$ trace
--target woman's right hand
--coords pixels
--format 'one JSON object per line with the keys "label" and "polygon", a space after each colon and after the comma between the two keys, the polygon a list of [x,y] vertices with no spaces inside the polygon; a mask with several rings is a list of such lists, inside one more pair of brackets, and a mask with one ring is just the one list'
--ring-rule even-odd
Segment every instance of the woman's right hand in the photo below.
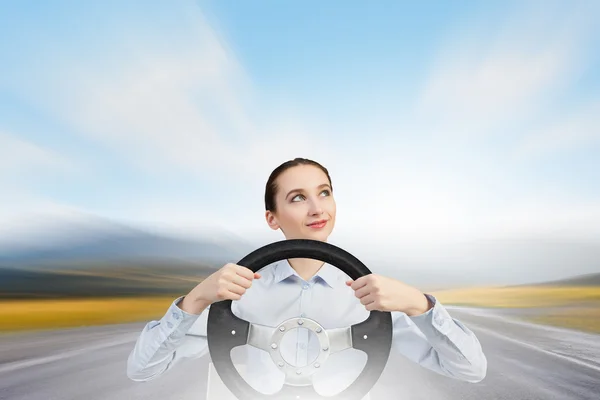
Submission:
{"label": "woman's right hand", "polygon": [[261,277],[260,273],[255,273],[248,268],[232,263],[228,263],[201,282],[191,290],[189,294],[185,296],[183,300],[180,304],[180,308],[185,311],[192,314],[199,314],[214,302],[226,300],[239,300],[252,285],[252,281]]}

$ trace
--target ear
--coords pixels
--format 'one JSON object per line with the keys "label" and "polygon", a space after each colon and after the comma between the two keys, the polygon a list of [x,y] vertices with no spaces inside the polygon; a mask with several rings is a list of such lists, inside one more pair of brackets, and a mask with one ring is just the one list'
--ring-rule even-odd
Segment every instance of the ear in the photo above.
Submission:
{"label": "ear", "polygon": [[268,209],[265,213],[265,216],[267,223],[271,229],[276,230],[278,230],[280,227],[274,214],[269,210]]}

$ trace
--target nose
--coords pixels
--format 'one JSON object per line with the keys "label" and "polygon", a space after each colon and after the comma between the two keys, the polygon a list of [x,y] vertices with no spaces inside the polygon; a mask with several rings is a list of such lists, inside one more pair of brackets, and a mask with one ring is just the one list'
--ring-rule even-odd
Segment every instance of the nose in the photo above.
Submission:
{"label": "nose", "polygon": [[318,200],[313,200],[308,204],[310,204],[309,209],[309,215],[313,216],[323,214],[323,210],[321,205]]}

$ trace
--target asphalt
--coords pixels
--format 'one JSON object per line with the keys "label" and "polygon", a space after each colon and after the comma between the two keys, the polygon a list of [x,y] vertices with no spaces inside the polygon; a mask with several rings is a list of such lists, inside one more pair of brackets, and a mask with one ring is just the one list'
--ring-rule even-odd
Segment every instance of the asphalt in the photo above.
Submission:
{"label": "asphalt", "polygon": [[[406,360],[399,355],[392,354],[385,371],[371,393],[371,399],[476,400],[525,399],[538,400],[599,399],[600,395],[600,335],[523,323],[487,310],[449,308],[451,314],[465,323],[477,334],[488,359],[488,371],[485,380],[476,384],[459,381],[436,374]],[[127,357],[144,323],[92,327],[56,331],[0,335],[0,399],[13,400],[165,400],[209,400],[206,395],[209,358],[182,361],[178,366],[158,379],[147,382],[132,382],[125,374]]]}

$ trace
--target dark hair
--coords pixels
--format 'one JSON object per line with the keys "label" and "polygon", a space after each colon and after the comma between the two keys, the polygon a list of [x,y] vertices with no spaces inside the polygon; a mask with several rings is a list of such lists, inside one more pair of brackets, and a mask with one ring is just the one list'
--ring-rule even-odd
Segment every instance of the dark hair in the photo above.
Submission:
{"label": "dark hair", "polygon": [[276,211],[276,206],[275,197],[278,190],[278,186],[276,180],[283,172],[290,168],[301,165],[311,165],[319,168],[325,173],[329,181],[332,191],[333,189],[332,183],[327,169],[316,161],[304,158],[295,158],[295,159],[287,161],[275,168],[270,175],[266,184],[265,195],[264,202],[265,200],[265,209],[274,212]]}

